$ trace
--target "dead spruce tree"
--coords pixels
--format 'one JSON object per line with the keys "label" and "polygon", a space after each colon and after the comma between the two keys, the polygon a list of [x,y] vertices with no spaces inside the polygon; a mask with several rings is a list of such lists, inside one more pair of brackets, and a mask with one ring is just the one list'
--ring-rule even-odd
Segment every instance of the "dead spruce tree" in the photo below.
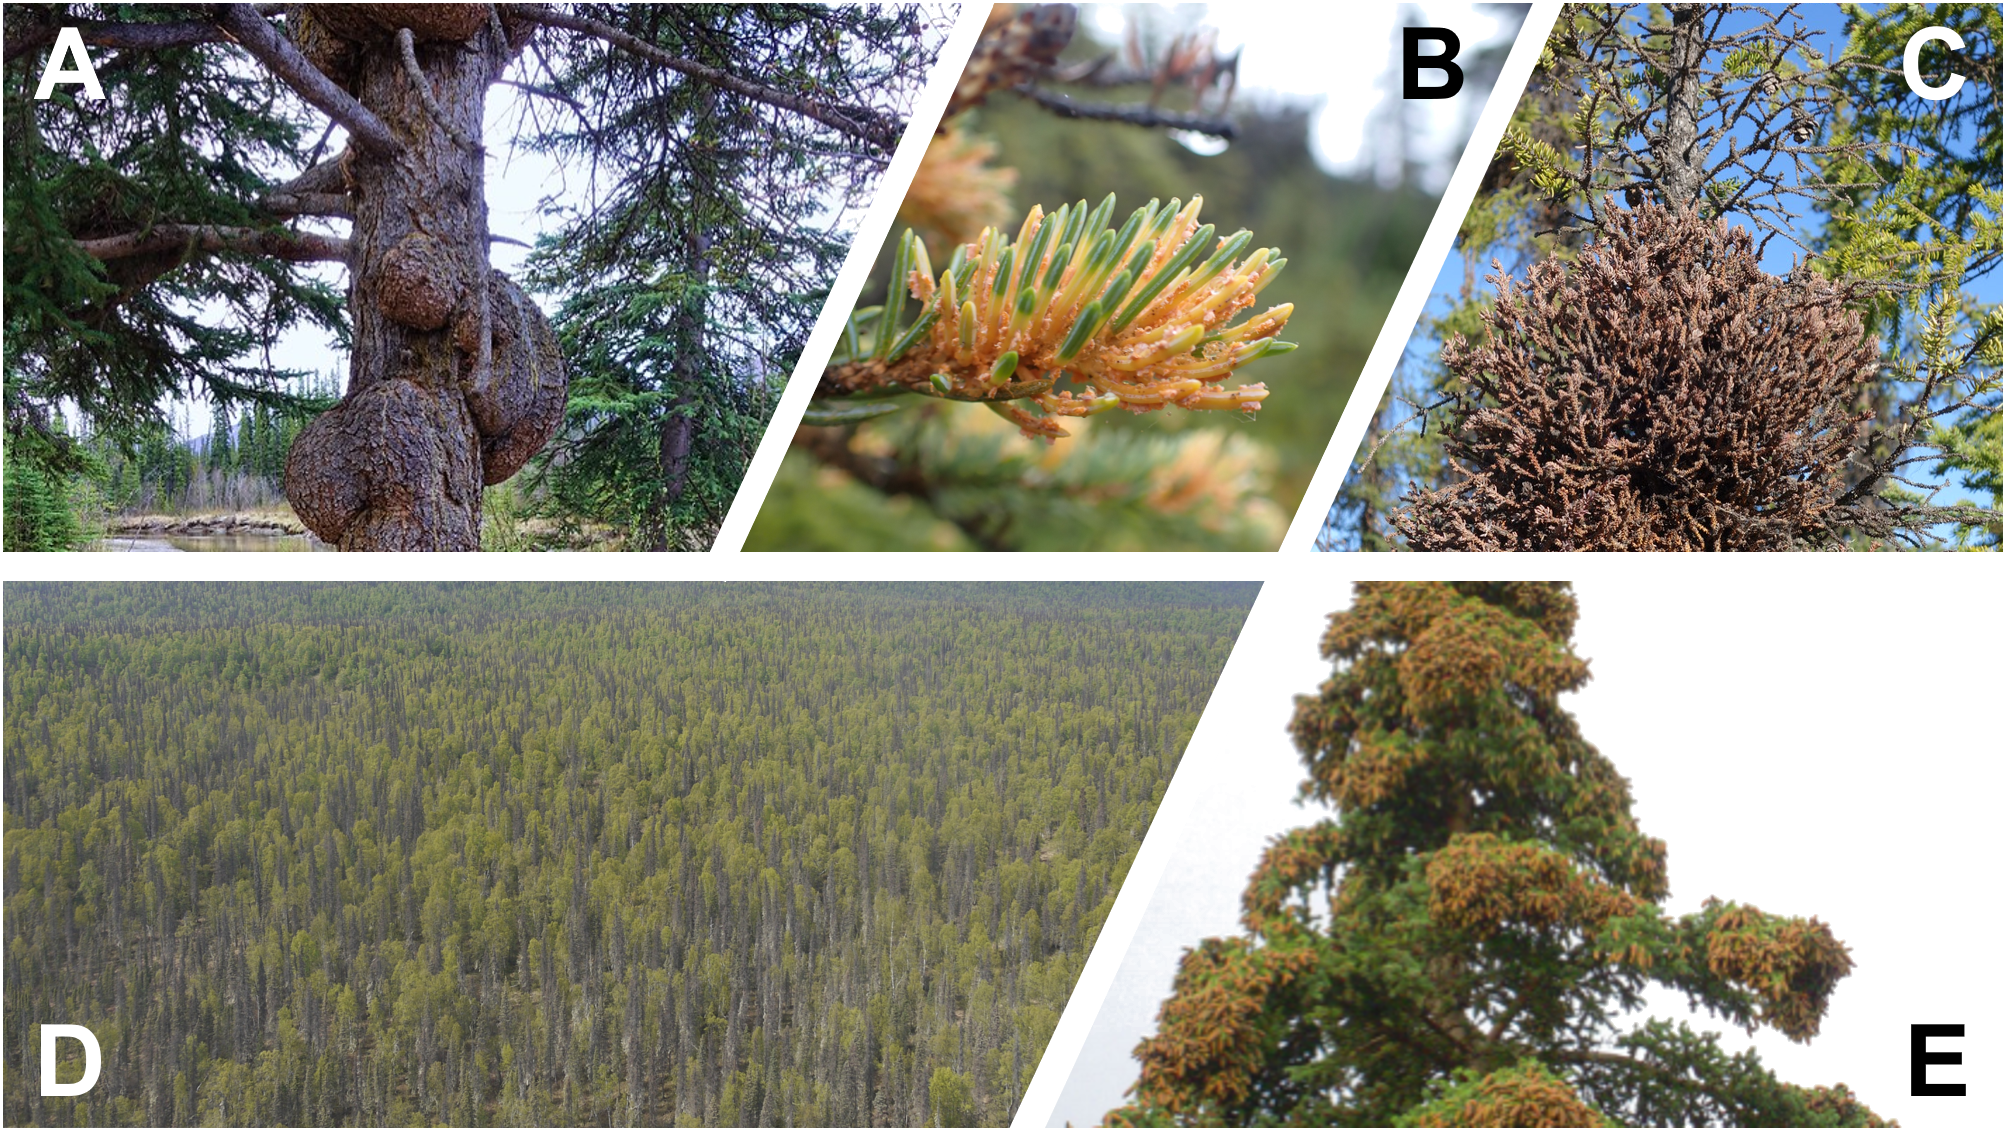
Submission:
{"label": "dead spruce tree", "polygon": [[1844,500],[1844,464],[1865,418],[1850,408],[1860,382],[1874,371],[1878,352],[1837,286],[1808,277],[1780,280],[1761,271],[1749,234],[1720,222],[1647,204],[1636,210],[1605,209],[1597,239],[1573,262],[1551,259],[1532,267],[1521,286],[1500,275],[1483,345],[1457,335],[1442,348],[1441,360],[1465,393],[1445,448],[1457,479],[1442,489],[1415,492],[1393,521],[1415,548],[1469,550],[1771,550],[1831,543],[1852,515]]}
{"label": "dead spruce tree", "polygon": [[[285,493],[303,522],[324,540],[350,550],[471,550],[480,547],[481,488],[510,478],[565,424],[568,367],[550,322],[517,283],[492,267],[485,180],[494,147],[482,133],[492,88],[507,82],[540,108],[524,115],[531,149],[572,127],[541,120],[570,114],[590,137],[594,178],[610,166],[673,169],[686,130],[652,138],[593,132],[594,91],[568,82],[587,71],[569,41],[601,41],[614,54],[668,77],[655,88],[633,83],[607,98],[666,98],[690,83],[761,114],[762,136],[824,161],[823,184],[854,183],[858,166],[880,167],[902,131],[889,102],[925,64],[913,18],[790,8],[660,16],[641,6],[509,4],[234,5],[15,5],[8,10],[8,432],[12,443],[65,401],[102,426],[159,418],[162,399],[198,391],[218,400],[287,401],[268,365],[246,364],[286,326],[312,320],[347,338],[350,371],[345,395],[300,435],[285,466]],[[86,101],[69,88],[47,103],[26,98],[62,27],[78,27],[104,77],[105,99]],[[597,184],[573,213],[628,221],[631,203],[601,198],[666,190],[671,173]],[[312,261],[347,267],[346,301],[291,267]],[[659,265],[630,263],[593,269],[647,276]],[[673,210],[673,201],[651,199],[649,216]],[[338,127],[346,147],[326,155]]]}

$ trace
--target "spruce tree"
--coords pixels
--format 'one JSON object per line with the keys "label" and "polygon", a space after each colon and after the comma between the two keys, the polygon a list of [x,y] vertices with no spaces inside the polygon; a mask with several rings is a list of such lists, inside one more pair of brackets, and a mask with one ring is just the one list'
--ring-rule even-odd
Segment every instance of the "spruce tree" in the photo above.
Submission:
{"label": "spruce tree", "polygon": [[83,540],[82,531],[64,496],[62,480],[51,476],[38,464],[9,457],[5,462],[4,533],[0,535],[0,547],[10,551],[55,551],[75,549]]}
{"label": "spruce tree", "polygon": [[[486,181],[504,147],[487,129],[491,89],[517,87],[525,105],[509,142],[574,158],[571,197],[547,205],[563,222],[545,250],[549,274],[575,293],[645,283],[666,265],[659,248],[739,218],[698,213],[735,192],[764,209],[744,239],[724,242],[735,259],[772,259],[792,274],[716,273],[760,297],[735,334],[763,356],[799,349],[798,310],[834,273],[829,240],[793,237],[826,229],[830,203],[858,204],[887,159],[932,53],[917,12],[722,5],[67,5],[10,6],[6,16],[6,282],[9,440],[35,427],[51,403],[73,402],[97,428],[125,439],[162,415],[160,401],[185,389],[284,409],[293,373],[267,371],[263,352],[289,326],[315,322],[340,338],[350,354],[346,395],[304,429],[285,461],[285,493],[302,520],[324,539],[348,549],[477,549],[482,487],[510,478],[563,428],[573,370],[551,322],[515,281],[492,267]],[[60,28],[78,27],[96,62],[105,97],[95,102],[64,85],[46,102],[30,98]],[[678,173],[712,151],[744,152],[743,169],[693,195]],[[694,390],[659,389],[653,411],[696,423]],[[347,271],[346,296],[302,268],[326,262]],[[686,473],[666,451],[646,475],[675,484]],[[685,367],[684,382],[746,380],[745,374]],[[614,302],[600,317],[645,322],[649,312]],[[786,371],[791,357],[760,356],[757,373]],[[760,318],[771,307],[787,307],[788,321]]]}
{"label": "spruce tree", "polygon": [[1273,841],[1243,894],[1243,935],[1206,941],[1185,955],[1156,1033],[1135,1050],[1143,1068],[1131,1104],[1108,1115],[1112,1124],[1527,1126],[1674,1125],[1879,1126],[1844,1086],[1804,1088],[1779,1081],[1752,1051],[1734,1054],[1682,1023],[1630,1020],[1650,983],[1680,991],[1716,1016],[1751,1031],[1766,1025],[1799,1042],[1813,1038],[1851,957],[1825,924],[1713,899],[1691,915],[1667,914],[1666,847],[1637,827],[1628,781],[1583,736],[1557,696],[1585,685],[1589,669],[1570,647],[1577,605],[1564,583],[1359,583],[1352,608],[1332,616],[1322,649],[1335,671],[1315,695],[1298,697],[1291,731],[1309,774],[1302,795],[1333,806],[1338,815]]}

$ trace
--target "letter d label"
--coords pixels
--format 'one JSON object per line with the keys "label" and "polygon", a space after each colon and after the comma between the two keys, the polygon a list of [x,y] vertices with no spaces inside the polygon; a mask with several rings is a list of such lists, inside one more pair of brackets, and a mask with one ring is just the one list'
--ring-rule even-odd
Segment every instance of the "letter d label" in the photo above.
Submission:
{"label": "letter d label", "polygon": [[[91,1090],[99,1078],[101,1067],[101,1053],[98,1041],[91,1030],[81,1025],[44,1023],[41,1027],[41,1094],[46,1097],[66,1097],[83,1095]],[[57,1062],[56,1041],[64,1036],[76,1040],[83,1044],[85,1065],[81,1079],[74,1083],[59,1083],[56,1078]]]}

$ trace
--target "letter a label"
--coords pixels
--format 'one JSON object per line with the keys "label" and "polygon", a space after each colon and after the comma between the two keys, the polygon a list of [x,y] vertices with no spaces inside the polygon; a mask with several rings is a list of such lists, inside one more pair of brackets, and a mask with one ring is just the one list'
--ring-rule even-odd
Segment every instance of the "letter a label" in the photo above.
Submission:
{"label": "letter a label", "polygon": [[[86,50],[79,29],[67,26],[59,31],[35,95],[35,100],[48,100],[59,83],[81,84],[89,99],[101,101],[104,97],[100,83]],[[74,60],[74,66],[62,66],[64,60]]]}

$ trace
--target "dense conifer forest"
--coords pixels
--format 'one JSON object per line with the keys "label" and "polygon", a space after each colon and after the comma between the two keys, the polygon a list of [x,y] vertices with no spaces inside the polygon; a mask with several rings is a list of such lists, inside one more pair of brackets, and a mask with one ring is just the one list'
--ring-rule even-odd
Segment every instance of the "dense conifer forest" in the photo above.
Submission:
{"label": "dense conifer forest", "polygon": [[[1257,590],[1238,584],[45,584],[5,587],[5,1117],[8,1124],[577,1124],[908,1125],[1002,1123],[1012,1115]],[[102,1080],[78,1100],[38,1097],[40,1021],[89,1025],[105,1052]]]}

